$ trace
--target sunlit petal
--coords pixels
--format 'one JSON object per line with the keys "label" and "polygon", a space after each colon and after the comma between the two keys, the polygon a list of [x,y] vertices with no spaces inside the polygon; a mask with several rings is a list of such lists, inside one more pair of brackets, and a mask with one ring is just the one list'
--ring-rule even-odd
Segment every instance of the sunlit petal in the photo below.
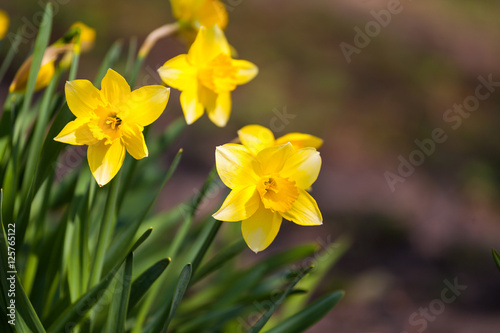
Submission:
{"label": "sunlit petal", "polygon": [[87,156],[90,168],[90,169],[100,187],[106,184],[117,174],[123,163],[125,155],[125,149],[120,140],[115,140],[112,144],[108,145],[104,144],[104,140],[96,144],[88,147]]}
{"label": "sunlit petal", "polygon": [[260,203],[260,198],[255,186],[249,186],[244,188],[232,190],[225,200],[221,207],[213,216],[216,220],[231,222],[244,220],[252,216],[259,207]]}
{"label": "sunlit petal", "polygon": [[285,135],[276,139],[276,144],[280,145],[281,144],[285,144],[289,142],[293,145],[295,149],[299,149],[309,147],[315,148],[317,149],[321,147],[323,143],[323,140],[315,136],[303,133],[289,133]]}
{"label": "sunlit petal", "polygon": [[170,89],[160,85],[152,85],[148,86],[145,86],[133,91],[132,92],[129,99],[122,104],[120,113],[118,115],[124,122],[133,123],[143,126],[147,126],[156,120],[164,111],[168,101],[170,93]]}
{"label": "sunlit petal", "polygon": [[258,73],[258,69],[257,66],[250,62],[245,60],[239,60],[233,59],[232,61],[232,65],[236,67],[238,70],[236,75],[237,79],[237,84],[239,85],[244,84],[248,82],[254,78]]}
{"label": "sunlit petal", "polygon": [[94,137],[88,125],[90,119],[86,118],[77,118],[77,119],[68,123],[58,135],[53,139],[56,141],[74,145],[91,145],[96,144],[98,140]]}
{"label": "sunlit petal", "polygon": [[247,150],[243,145],[235,144],[224,144],[226,145],[216,147],[216,165],[218,174],[225,185],[232,189],[256,184],[258,178],[253,169],[253,164],[255,159]]}
{"label": "sunlit petal", "polygon": [[286,145],[275,146],[264,149],[257,154],[256,158],[259,162],[259,169],[256,171],[262,176],[274,173],[279,173],[283,168],[288,158],[294,151],[292,144],[284,144]]}
{"label": "sunlit petal", "polygon": [[191,89],[197,84],[197,68],[188,63],[186,54],[182,54],[175,57],[167,61],[163,66],[158,69],[158,72],[162,80],[168,85],[181,91]]}
{"label": "sunlit petal", "polygon": [[127,152],[133,157],[138,160],[148,156],[148,150],[145,141],[143,133],[143,127],[137,124],[132,123],[132,124],[123,123],[120,127],[121,135],[121,139],[126,148]]}
{"label": "sunlit petal", "polygon": [[185,119],[187,124],[191,124],[195,122],[198,118],[202,116],[204,112],[204,107],[202,103],[198,100],[198,96],[196,90],[186,90],[181,93],[180,100]]}
{"label": "sunlit petal", "polygon": [[281,226],[282,218],[278,213],[274,213],[270,210],[264,208],[261,205],[258,210],[249,218],[242,221],[241,228],[245,241],[252,251],[259,252],[267,248],[275,238]]}
{"label": "sunlit petal", "polygon": [[99,90],[93,86],[91,82],[87,80],[75,80],[66,82],[65,89],[65,93],[68,106],[72,113],[77,117],[90,117],[98,106],[103,104]]}
{"label": "sunlit petal", "polygon": [[313,148],[302,148],[304,149],[297,150],[289,156],[283,168],[280,173],[281,176],[289,179],[295,181],[297,186],[302,189],[307,189],[315,182],[319,174],[322,162],[321,160],[320,153]]}
{"label": "sunlit petal", "polygon": [[107,101],[110,105],[118,105],[121,101],[129,99],[131,91],[130,87],[126,80],[119,74],[115,71],[109,68],[101,83],[101,90],[100,92],[103,100]]}
{"label": "sunlit petal", "polygon": [[265,127],[258,125],[248,125],[238,130],[238,136],[243,145],[247,147],[253,154],[257,154],[257,153],[265,148],[270,147],[274,145],[275,139],[273,134],[270,130]]}
{"label": "sunlit petal", "polygon": [[230,55],[230,47],[222,30],[216,25],[209,28],[201,27],[196,38],[187,55],[189,63],[199,67],[204,66],[221,53],[228,55]]}
{"label": "sunlit petal", "polygon": [[207,105],[207,113],[210,120],[216,125],[220,127],[224,127],[229,119],[231,112],[231,92],[224,92],[216,95],[215,103]]}
{"label": "sunlit petal", "polygon": [[293,222],[297,224],[306,226],[311,225],[320,225],[323,223],[323,219],[321,213],[315,200],[312,196],[303,189],[299,189],[299,195],[297,199],[293,204],[290,210],[281,214],[284,218]]}

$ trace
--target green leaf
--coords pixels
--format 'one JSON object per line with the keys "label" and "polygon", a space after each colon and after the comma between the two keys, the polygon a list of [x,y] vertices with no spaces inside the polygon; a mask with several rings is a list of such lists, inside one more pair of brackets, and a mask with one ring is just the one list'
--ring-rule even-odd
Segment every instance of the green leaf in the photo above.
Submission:
{"label": "green leaf", "polygon": [[[157,319],[156,323],[153,328],[150,332],[154,333],[166,330],[175,314],[176,311],[188,287],[190,280],[192,272],[192,265],[188,263],[183,269],[178,279],[172,299],[171,304],[166,306]],[[165,317],[168,313],[168,316],[165,321]]]}
{"label": "green leaf", "polygon": [[[15,256],[16,253],[14,247],[15,237],[11,236],[7,237],[4,227],[3,219],[0,213],[0,259],[1,269],[0,276],[2,280],[1,283],[3,294],[1,298],[4,301],[2,305],[2,311],[7,312],[7,301],[10,306],[10,301],[7,300],[15,300],[15,309],[17,313],[16,320],[20,317],[25,321],[27,328],[36,333],[46,332],[30,302],[28,297],[25,293],[21,283],[18,277],[15,265],[13,262],[9,262],[9,257]],[[15,281],[15,298],[7,294],[11,284],[10,280]],[[0,190],[0,212],[2,211],[3,201],[3,190]],[[7,230],[14,230],[9,224]]]}
{"label": "green leaf", "polygon": [[289,286],[277,301],[273,303],[270,307],[256,323],[249,329],[247,333],[256,333],[260,331],[265,325],[274,312],[277,308],[285,299],[292,291],[295,285],[308,273],[309,273],[312,268],[312,266],[303,271],[300,271],[295,279]]}
{"label": "green leaf", "polygon": [[328,245],[320,252],[315,252],[313,264],[314,264],[314,268],[308,276],[301,280],[297,287],[310,291],[307,294],[291,298],[283,306],[283,308],[280,314],[281,318],[290,316],[292,314],[297,312],[304,307],[321,284],[321,282],[330,270],[333,265],[338,261],[348,248],[350,243],[347,238],[342,238],[337,241]]}
{"label": "green leaf", "polygon": [[125,229],[118,235],[113,240],[106,256],[105,267],[109,267],[123,253],[133,240],[135,235],[153,207],[158,197],[165,185],[169,180],[177,168],[182,156],[182,149],[180,149],[176,155],[156,193],[142,213],[140,217],[129,223]]}
{"label": "green leaf", "polygon": [[495,262],[499,270],[500,270],[500,256],[493,248],[492,250],[492,254]]}
{"label": "green leaf", "polygon": [[212,273],[218,269],[227,262],[236,256],[244,250],[247,246],[245,242],[242,239],[235,242],[218,253],[211,259],[197,270],[192,280],[192,284],[194,284]]}
{"label": "green leaf", "polygon": [[47,331],[50,332],[58,333],[65,330],[65,328],[69,326],[73,327],[83,320],[87,314],[99,301],[105,293],[120,268],[132,252],[145,241],[152,231],[148,230],[134,245],[127,255],[126,258],[115,267],[97,284],[70,306],[52,323]]}
{"label": "green leaf", "polygon": [[152,266],[143,273],[137,278],[133,281],[131,288],[128,310],[130,312],[134,307],[141,299],[151,286],[163,272],[168,266],[172,259],[168,258],[159,261]]}
{"label": "green leaf", "polygon": [[131,289],[132,272],[133,264],[133,253],[130,253],[127,257],[124,268],[117,279],[113,289],[114,295],[110,307],[107,319],[107,332],[112,332],[121,333],[125,331],[125,325]]}
{"label": "green leaf", "polygon": [[309,305],[303,310],[290,317],[277,325],[265,333],[299,333],[304,331],[316,323],[322,318],[344,297],[344,291],[336,291],[323,297]]}

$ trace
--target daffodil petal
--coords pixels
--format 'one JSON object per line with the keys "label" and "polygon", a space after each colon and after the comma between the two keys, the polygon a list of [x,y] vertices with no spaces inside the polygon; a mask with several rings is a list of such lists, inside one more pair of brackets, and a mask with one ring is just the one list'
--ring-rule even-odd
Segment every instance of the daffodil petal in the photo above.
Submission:
{"label": "daffodil petal", "polygon": [[204,108],[203,104],[199,101],[196,90],[186,90],[181,93],[180,98],[181,105],[187,125],[194,123],[198,118],[202,116],[204,112]]}
{"label": "daffodil petal", "polygon": [[215,0],[206,0],[208,1],[203,1],[198,11],[198,15],[199,23],[203,26],[209,27],[216,24],[223,30],[226,26],[228,21],[228,17],[226,9],[224,5],[221,1]]}
{"label": "daffodil petal", "polygon": [[265,249],[272,243],[279,231],[282,222],[282,218],[278,213],[274,213],[270,210],[266,209],[261,205],[257,211],[249,218],[242,221],[241,226],[243,237],[250,249],[256,253]]}
{"label": "daffodil petal", "polygon": [[291,209],[281,215],[286,219],[289,220],[297,224],[306,226],[311,225],[320,225],[323,223],[323,219],[321,213],[315,200],[308,192],[302,189],[299,189],[299,195],[293,204]]}
{"label": "daffodil petal", "polygon": [[65,87],[65,93],[68,106],[72,113],[77,117],[90,117],[98,106],[103,104],[99,90],[93,86],[91,82],[87,80],[75,80],[66,82]]}
{"label": "daffodil petal", "polygon": [[260,151],[266,148],[273,146],[275,142],[274,134],[267,128],[259,125],[248,125],[238,130],[238,136],[242,144],[250,150],[253,154],[257,154]]}
{"label": "daffodil petal", "polygon": [[294,150],[291,144],[288,144],[266,148],[260,151],[256,156],[256,158],[259,162],[260,170],[259,168],[258,173],[263,176],[275,173],[279,173],[283,168],[287,160],[291,154],[293,154]]}
{"label": "daffodil petal", "polygon": [[295,149],[299,149],[309,147],[315,148],[317,149],[321,147],[323,143],[323,140],[315,136],[303,133],[297,133],[289,133],[277,139],[276,140],[276,144],[285,144],[289,142],[293,145]]}
{"label": "daffodil petal", "polygon": [[222,30],[216,25],[209,28],[201,27],[194,42],[189,50],[187,57],[189,62],[190,63],[197,67],[202,67],[208,63],[221,53],[228,55],[231,55],[230,47]]}
{"label": "daffodil petal", "polygon": [[248,82],[254,78],[258,73],[258,67],[252,63],[248,61],[244,60],[239,60],[233,59],[232,61],[232,65],[238,69],[238,71],[236,75],[237,77],[237,84],[239,85],[244,84]]}
{"label": "daffodil petal", "polygon": [[240,187],[245,187],[251,185],[255,185],[259,178],[255,173],[253,169],[254,158],[243,145],[229,143],[216,148],[216,165],[217,171],[223,183],[230,188],[233,189]]}
{"label": "daffodil petal", "polygon": [[39,70],[36,80],[35,85],[35,91],[38,91],[48,86],[51,81],[53,77],[55,72],[55,68],[54,61],[51,61],[47,63],[42,65]]}
{"label": "daffodil petal", "polygon": [[231,222],[240,221],[248,218],[253,215],[260,205],[260,197],[256,189],[256,186],[249,186],[241,189],[235,189],[231,191],[223,203],[221,207],[213,216],[216,220]]}
{"label": "daffodil petal", "polygon": [[214,105],[207,105],[207,114],[210,120],[216,125],[220,127],[224,127],[227,123],[230,116],[232,103],[231,98],[231,92],[224,92],[217,95],[215,101]]}
{"label": "daffodil petal", "polygon": [[68,123],[62,130],[54,139],[56,141],[74,145],[92,145],[98,142],[98,141],[93,135],[88,125],[90,118],[77,118],[77,119]]}
{"label": "daffodil petal", "polygon": [[143,126],[147,126],[156,120],[164,111],[168,101],[170,93],[170,89],[160,85],[150,85],[139,88],[133,91],[132,92],[129,99],[122,104],[121,111],[118,115],[124,122],[133,123]]}
{"label": "daffodil petal", "polygon": [[120,104],[121,101],[130,99],[131,90],[129,85],[125,79],[118,73],[112,69],[108,69],[108,70],[101,82],[101,90],[100,92],[103,100],[106,100],[109,104],[114,105]]}
{"label": "daffodil petal", "polygon": [[91,171],[99,186],[102,186],[108,183],[117,174],[123,163],[125,155],[125,149],[120,140],[115,140],[112,144],[108,145],[104,144],[105,140],[103,140],[98,143],[88,147],[87,154],[88,161]]}
{"label": "daffodil petal", "polygon": [[197,69],[190,64],[187,60],[187,55],[183,54],[175,57],[167,61],[163,66],[158,69],[158,72],[163,82],[172,87],[182,91],[194,88],[197,83]]}
{"label": "daffodil petal", "polygon": [[148,150],[145,141],[143,133],[143,127],[137,124],[127,124],[125,123],[120,126],[121,135],[121,139],[126,149],[131,156],[138,160],[148,156]]}
{"label": "daffodil petal", "polygon": [[289,156],[280,173],[281,177],[288,178],[296,182],[296,186],[302,189],[307,189],[315,182],[319,174],[322,162],[320,155],[320,153],[313,148],[305,148],[294,151],[294,153]]}

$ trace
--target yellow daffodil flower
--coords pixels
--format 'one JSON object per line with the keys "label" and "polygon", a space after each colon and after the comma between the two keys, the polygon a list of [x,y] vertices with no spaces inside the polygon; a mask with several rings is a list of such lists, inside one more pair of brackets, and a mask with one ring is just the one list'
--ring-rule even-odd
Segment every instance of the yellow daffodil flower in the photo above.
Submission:
{"label": "yellow daffodil flower", "polygon": [[170,0],[173,15],[179,22],[183,26],[199,29],[202,26],[209,27],[217,24],[221,29],[225,29],[228,21],[228,15],[224,4],[218,0]]}
{"label": "yellow daffodil flower", "polygon": [[[70,28],[69,32],[63,37],[50,46],[45,50],[40,69],[35,84],[35,91],[38,91],[48,86],[55,72],[55,62],[60,55],[65,54],[61,62],[65,68],[69,66],[74,52],[79,54],[80,50],[87,51],[92,48],[96,33],[95,30],[80,22],[75,22]],[[29,73],[32,62],[32,56],[30,56],[21,66],[17,72],[9,88],[9,92],[23,92],[26,90]],[[80,27],[80,44],[76,45],[75,31],[73,30]]]}
{"label": "yellow daffodil flower", "polygon": [[8,30],[9,24],[9,19],[8,15],[4,11],[0,10],[0,40],[3,39]]}
{"label": "yellow daffodil flower", "polygon": [[256,253],[267,248],[275,238],[281,226],[282,217],[297,224],[306,226],[322,224],[322,216],[315,200],[306,190],[312,185],[317,178],[321,167],[321,158],[318,152],[313,148],[294,149],[291,143],[265,148],[253,156],[244,145],[230,143],[216,148],[216,167],[222,182],[232,190],[213,217],[218,220],[231,222],[236,221],[242,221],[241,228],[243,236],[248,246]]}
{"label": "yellow daffodil flower", "polygon": [[182,91],[180,99],[186,122],[192,124],[207,110],[208,116],[213,123],[221,127],[225,126],[229,118],[231,110],[231,93],[237,86],[249,82],[259,73],[257,67],[249,61],[232,59],[229,45],[221,29],[217,25],[210,28],[201,27],[196,38],[188,53],[177,56],[165,63],[158,71],[163,81],[168,85]]}
{"label": "yellow daffodil flower", "polygon": [[125,150],[136,159],[141,159],[148,156],[148,151],[143,134],[144,127],[155,121],[162,113],[168,101],[170,89],[159,85],[145,86],[133,91],[123,77],[115,71],[109,69],[101,82],[101,91],[94,87],[89,80],[76,80],[65,83],[65,91],[68,107],[77,118],[66,125],[54,140],[74,145],[88,145],[87,157],[90,169],[100,187],[106,184],[117,174],[122,165],[125,155]]}
{"label": "yellow daffodil flower", "polygon": [[248,125],[238,130],[238,136],[242,144],[254,155],[263,149],[277,145],[282,145],[290,142],[295,149],[310,147],[317,149],[321,147],[323,143],[323,140],[315,136],[303,133],[289,133],[276,139],[273,134],[268,128],[258,125]]}

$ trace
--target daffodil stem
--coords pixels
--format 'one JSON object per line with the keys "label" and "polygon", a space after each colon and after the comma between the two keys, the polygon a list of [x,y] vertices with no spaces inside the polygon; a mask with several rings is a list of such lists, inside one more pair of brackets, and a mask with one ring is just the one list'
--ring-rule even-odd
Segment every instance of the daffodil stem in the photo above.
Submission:
{"label": "daffodil stem", "polygon": [[96,285],[100,280],[102,273],[103,266],[105,255],[108,245],[116,220],[116,201],[120,177],[117,177],[110,183],[103,215],[99,231],[98,239],[96,245],[96,251],[94,255],[94,258],[90,273],[88,288],[89,289]]}

